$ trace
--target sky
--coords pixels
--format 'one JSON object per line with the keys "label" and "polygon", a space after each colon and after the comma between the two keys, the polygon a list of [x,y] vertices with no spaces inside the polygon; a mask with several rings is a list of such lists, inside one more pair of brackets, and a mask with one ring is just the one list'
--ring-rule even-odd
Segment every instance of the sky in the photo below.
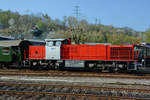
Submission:
{"label": "sky", "polygon": [[85,19],[90,23],[95,23],[95,19],[98,19],[101,24],[108,25],[112,25],[115,27],[128,27],[133,29],[137,31],[141,31],[143,32],[150,28],[150,0],[0,0],[0,9],[5,10],[17,11],[18,12],[22,14],[32,14],[30,13],[38,14],[42,13],[47,14],[53,19],[57,19],[56,18],[63,20],[63,17],[66,16],[75,16],[75,7],[77,4],[80,8],[79,9],[79,19]]}

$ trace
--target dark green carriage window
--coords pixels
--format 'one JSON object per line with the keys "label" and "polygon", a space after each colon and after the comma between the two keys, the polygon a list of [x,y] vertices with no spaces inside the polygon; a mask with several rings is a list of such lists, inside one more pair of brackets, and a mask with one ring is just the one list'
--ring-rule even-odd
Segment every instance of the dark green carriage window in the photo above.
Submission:
{"label": "dark green carriage window", "polygon": [[9,49],[11,48],[7,47],[4,47],[2,50],[2,54],[5,55],[9,55],[10,54],[10,50]]}

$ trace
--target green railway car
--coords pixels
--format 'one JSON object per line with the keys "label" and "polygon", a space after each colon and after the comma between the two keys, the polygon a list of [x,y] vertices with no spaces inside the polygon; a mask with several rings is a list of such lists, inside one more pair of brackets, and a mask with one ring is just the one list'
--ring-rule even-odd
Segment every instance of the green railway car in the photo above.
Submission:
{"label": "green railway car", "polygon": [[15,66],[19,64],[21,61],[21,55],[20,48],[16,46],[0,46],[0,64],[3,65],[7,66],[10,65],[15,65]]}
{"label": "green railway car", "polygon": [[1,46],[0,49],[0,61],[1,63],[6,62],[12,62],[12,47],[5,47]]}
{"label": "green railway car", "polygon": [[44,41],[28,40],[0,40],[0,67],[20,67],[18,68],[26,67],[30,67],[30,63],[28,57],[29,59],[29,46],[32,45],[45,45],[45,42]]}
{"label": "green railway car", "polygon": [[21,59],[23,55],[22,56],[19,44],[21,43],[21,41],[17,41],[15,40],[13,41],[0,41],[0,65],[3,66],[10,67],[8,66],[13,66],[17,67],[20,66],[21,60],[23,59]]}

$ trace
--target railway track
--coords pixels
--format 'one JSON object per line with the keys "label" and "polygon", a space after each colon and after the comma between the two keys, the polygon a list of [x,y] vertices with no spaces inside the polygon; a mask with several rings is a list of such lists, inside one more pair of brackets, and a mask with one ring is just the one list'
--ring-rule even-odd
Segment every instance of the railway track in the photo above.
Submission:
{"label": "railway track", "polygon": [[57,97],[55,96],[62,98],[67,98],[64,100],[72,100],[72,98],[78,98],[74,100],[82,99],[85,100],[85,98],[91,100],[91,99],[94,100],[149,100],[150,98],[150,90],[142,89],[135,89],[117,88],[107,88],[101,87],[83,86],[59,85],[42,84],[16,83],[12,83],[0,82],[0,95],[2,95],[6,94],[11,96],[16,95],[29,95],[33,97],[37,95],[40,96],[52,96]]}
{"label": "railway track", "polygon": [[0,91],[0,94],[4,94],[15,95],[29,95],[33,96],[37,95],[46,96],[59,96],[59,98],[66,98],[63,100],[73,100],[71,99],[75,100],[73,99],[77,100],[79,99],[81,100],[85,100],[86,97],[86,100],[149,100],[149,98],[133,98],[118,96],[107,96],[95,95],[83,94],[85,95],[81,94],[67,93],[61,93],[47,92],[34,92],[24,91],[26,92],[18,91]]}
{"label": "railway track", "polygon": [[31,87],[42,87],[47,88],[45,87],[50,88],[55,88],[53,87],[61,88],[65,88],[63,87],[67,88],[80,89],[80,88],[84,89],[88,89],[86,90],[91,89],[89,90],[93,89],[98,90],[113,91],[119,91],[132,92],[145,93],[149,93],[150,95],[150,90],[148,89],[136,89],[122,88],[112,88],[102,87],[88,86],[83,86],[77,85],[79,86],[69,85],[59,85],[45,84],[30,83],[21,83],[11,82],[13,83],[9,82],[11,83],[5,82],[0,82],[0,86],[11,86],[9,87],[13,86],[17,87],[15,86]]}
{"label": "railway track", "polygon": [[112,78],[120,78],[135,79],[150,79],[150,74],[145,74],[140,76],[139,74],[138,76],[136,75],[124,73],[110,73],[94,72],[83,72],[79,71],[81,72],[69,71],[63,71],[51,70],[45,71],[47,70],[37,70],[21,69],[22,70],[16,69],[1,69],[0,71],[0,75],[19,75],[34,76],[58,76],[69,77],[67,76],[74,77],[97,77]]}

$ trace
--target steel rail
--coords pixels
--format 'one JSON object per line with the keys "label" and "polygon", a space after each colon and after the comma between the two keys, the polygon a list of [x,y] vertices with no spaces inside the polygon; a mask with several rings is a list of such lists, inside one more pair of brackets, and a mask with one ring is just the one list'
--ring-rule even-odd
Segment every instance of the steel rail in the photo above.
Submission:
{"label": "steel rail", "polygon": [[97,95],[86,94],[82,94],[68,93],[64,93],[50,92],[39,92],[25,91],[14,91],[10,90],[12,91],[6,90],[0,90],[0,94],[4,94],[15,95],[35,95],[50,96],[65,96],[70,97],[85,98],[92,98],[94,100],[97,98],[104,100],[104,99],[113,100],[111,99],[116,100],[149,100],[149,98],[136,98],[132,97],[131,99],[131,97],[127,97],[115,96],[111,96]]}
{"label": "steel rail", "polygon": [[52,87],[63,88],[61,87],[69,88],[78,89],[76,88],[85,89],[94,89],[98,90],[113,91],[122,91],[131,92],[146,93],[150,93],[150,90],[148,89],[138,89],[124,88],[113,88],[103,87],[89,86],[74,85],[61,85],[47,84],[32,83],[12,83],[4,82],[0,82],[0,86],[5,86],[3,85],[8,86],[19,86],[32,87],[30,86],[35,87],[40,87],[38,86],[43,87]]}
{"label": "steel rail", "polygon": [[61,71],[51,70],[47,71],[41,70],[43,71],[26,70],[11,70],[13,71],[9,70],[0,70],[0,75],[20,75],[35,76],[58,76],[69,77],[67,76],[74,77],[98,77],[102,78],[100,77],[105,78],[120,78],[135,79],[150,79],[150,74],[146,75],[148,74],[142,76],[138,76],[125,73],[123,74],[117,73],[113,74],[115,73],[103,73],[99,72],[101,73],[95,72],[97,73],[91,72],[77,72],[65,71]]}

